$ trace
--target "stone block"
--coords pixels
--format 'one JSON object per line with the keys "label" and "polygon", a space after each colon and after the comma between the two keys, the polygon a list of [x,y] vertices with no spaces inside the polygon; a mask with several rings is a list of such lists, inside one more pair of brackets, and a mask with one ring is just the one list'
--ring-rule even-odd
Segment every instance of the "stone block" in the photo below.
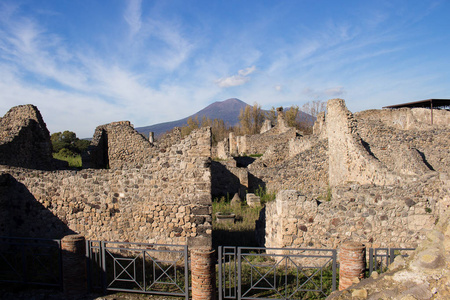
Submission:
{"label": "stone block", "polygon": [[246,201],[248,206],[249,205],[251,207],[256,207],[261,206],[261,201],[260,197],[252,193],[248,193],[246,196]]}

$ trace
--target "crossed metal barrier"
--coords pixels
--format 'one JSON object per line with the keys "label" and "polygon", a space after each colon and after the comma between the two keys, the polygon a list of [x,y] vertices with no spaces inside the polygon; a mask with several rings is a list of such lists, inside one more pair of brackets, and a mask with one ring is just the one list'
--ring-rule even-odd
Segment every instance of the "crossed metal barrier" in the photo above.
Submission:
{"label": "crossed metal barrier", "polygon": [[[331,291],[336,289],[337,250],[333,249],[299,249],[277,248],[235,247],[219,247],[218,255],[219,277],[219,299],[293,299],[298,298],[301,293],[314,292],[320,295],[327,296],[324,284],[324,273],[331,272]],[[246,276],[245,281],[242,276]]]}
{"label": "crossed metal barrier", "polygon": [[97,288],[101,287],[104,291],[114,291],[135,292],[149,294],[177,296],[182,296],[188,299],[189,295],[189,279],[188,250],[187,246],[116,242],[94,241],[87,241],[88,272],[89,276],[90,288]]}

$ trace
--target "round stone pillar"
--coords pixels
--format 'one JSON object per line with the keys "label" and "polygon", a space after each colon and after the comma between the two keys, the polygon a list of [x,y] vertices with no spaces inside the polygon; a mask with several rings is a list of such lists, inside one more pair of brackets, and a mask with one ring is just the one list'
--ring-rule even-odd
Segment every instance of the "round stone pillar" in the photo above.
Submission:
{"label": "round stone pillar", "polygon": [[192,289],[192,300],[216,300],[216,283],[215,272],[214,251],[209,248],[196,248],[191,251],[191,267]]}
{"label": "round stone pillar", "polygon": [[63,271],[63,285],[64,293],[68,296],[75,296],[85,294],[87,293],[86,261],[85,239],[84,236],[74,234],[66,236],[61,240],[62,257]]}
{"label": "round stone pillar", "polygon": [[365,245],[360,243],[354,242],[346,242],[341,245],[341,248],[339,254],[340,267],[339,276],[339,290],[343,290],[349,287],[353,284],[358,282],[365,277],[366,261],[365,249]]}

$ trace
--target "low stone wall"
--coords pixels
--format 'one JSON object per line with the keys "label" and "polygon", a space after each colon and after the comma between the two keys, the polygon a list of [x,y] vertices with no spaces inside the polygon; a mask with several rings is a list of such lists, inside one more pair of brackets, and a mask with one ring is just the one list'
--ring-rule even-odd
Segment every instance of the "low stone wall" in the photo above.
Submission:
{"label": "low stone wall", "polygon": [[[267,191],[274,192],[284,190],[297,190],[309,195],[317,197],[323,197],[327,194],[328,180],[328,168],[327,141],[323,139],[321,140],[316,140],[314,144],[297,154],[288,158],[288,154],[289,150],[285,149],[285,160],[280,163],[273,165],[269,164],[270,159],[265,160],[264,155],[261,159],[249,166],[249,186],[256,186],[260,185],[265,187]],[[277,154],[280,156],[284,153]]]}
{"label": "low stone wall", "polygon": [[404,130],[429,130],[432,128],[450,127],[450,114],[447,110],[433,109],[433,125],[431,125],[431,110],[424,108],[400,108],[398,109],[366,110],[356,114],[358,118],[362,118],[368,120],[379,120],[385,125]]}
{"label": "low stone wall", "polygon": [[253,154],[263,154],[271,145],[278,144],[285,144],[291,139],[297,136],[296,130],[293,128],[289,128],[286,132],[274,134],[272,130],[276,132],[276,127],[262,134],[252,135],[247,135],[238,137],[237,141],[238,155]]}
{"label": "low stone wall", "polygon": [[443,210],[447,209],[449,181],[444,174],[436,174],[425,176],[419,181],[401,186],[380,187],[354,184],[333,188],[331,201],[318,201],[314,198],[303,196],[297,191],[292,191],[285,190],[278,193],[275,201],[267,203],[265,209],[261,216],[259,224],[265,224],[264,235],[266,247],[296,247],[337,248],[342,241],[350,240],[363,243],[368,247],[416,247],[418,242],[424,239],[427,232],[434,226]]}
{"label": "low stone wall", "polygon": [[20,236],[47,237],[60,237],[68,232],[77,232],[89,239],[138,242],[188,244],[192,246],[199,245],[211,246],[211,204],[210,141],[211,133],[209,128],[194,131],[191,135],[142,166],[105,170],[89,169],[77,171],[41,171],[1,166],[0,171],[3,192],[0,196],[1,205],[5,208],[0,226],[1,234]]}

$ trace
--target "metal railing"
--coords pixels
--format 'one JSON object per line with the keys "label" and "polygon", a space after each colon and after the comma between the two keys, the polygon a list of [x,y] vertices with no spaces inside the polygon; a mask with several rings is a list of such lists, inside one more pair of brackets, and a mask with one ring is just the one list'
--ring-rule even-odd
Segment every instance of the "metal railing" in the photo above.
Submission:
{"label": "metal railing", "polygon": [[219,284],[219,299],[292,299],[301,298],[306,293],[312,293],[325,296],[336,289],[337,250],[333,249],[300,249],[278,248],[226,247],[218,248]]}
{"label": "metal railing", "polygon": [[400,255],[404,257],[409,256],[408,252],[411,252],[415,250],[415,248],[369,248],[369,276],[375,271],[379,273],[383,273],[387,269],[391,263],[393,263],[396,256]]}
{"label": "metal railing", "polygon": [[178,296],[189,298],[189,285],[188,250],[187,246],[134,243],[97,241],[87,241],[87,252],[90,288],[96,288],[100,287],[105,291],[112,291],[135,292],[148,294]]}
{"label": "metal railing", "polygon": [[31,285],[51,287],[62,289],[62,267],[61,244],[60,240],[28,238],[0,237],[0,282],[11,283],[22,285]]}

